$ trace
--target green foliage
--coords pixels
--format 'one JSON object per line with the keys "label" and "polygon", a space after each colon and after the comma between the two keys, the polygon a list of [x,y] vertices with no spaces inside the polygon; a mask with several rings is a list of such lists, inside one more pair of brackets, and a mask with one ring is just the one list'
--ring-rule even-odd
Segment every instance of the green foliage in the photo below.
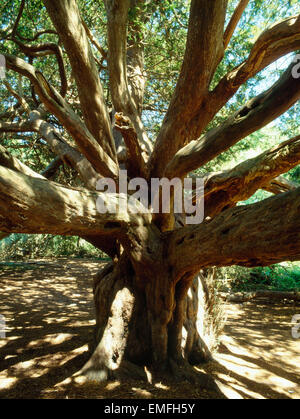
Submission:
{"label": "green foliage", "polygon": [[53,258],[65,256],[74,257],[85,257],[102,258],[107,256],[104,253],[96,249],[90,244],[81,238],[75,237],[66,237],[47,235],[36,235],[12,234],[10,236],[0,242],[0,259],[7,260],[11,259],[48,258]]}
{"label": "green foliage", "polygon": [[246,205],[253,204],[257,202],[264,200],[262,199],[266,199],[271,196],[272,196],[272,194],[266,191],[262,190],[259,190],[247,200],[241,203],[242,205]]}
{"label": "green foliage", "polygon": [[271,267],[259,267],[250,269],[241,267],[222,268],[218,270],[218,278],[224,278],[226,284],[230,284],[232,291],[237,292],[241,291],[246,292],[260,290],[287,291],[300,291],[300,266],[296,263],[287,263],[270,266]]}
{"label": "green foliage", "polygon": [[[184,53],[188,22],[190,1],[180,0],[132,2],[133,7],[129,10],[128,42],[134,40],[143,44],[145,49],[145,71],[147,79],[143,117],[143,121],[151,138],[155,139],[164,115],[167,109],[178,78]],[[300,2],[280,0],[269,2],[265,0],[253,0],[248,5],[212,82],[211,89],[231,69],[237,66],[248,56],[254,42],[263,30],[280,20],[300,12]],[[249,149],[254,154],[298,133],[299,103],[288,112],[276,121],[274,128],[277,134],[276,138],[265,129],[251,135],[207,165],[202,168],[202,172],[221,170],[232,166],[243,159]],[[284,57],[248,81],[216,116],[207,129],[219,125],[250,98],[264,90],[275,81],[286,66],[287,57]],[[35,134],[29,133],[23,145],[29,146],[30,152],[19,147],[21,139],[14,134],[6,135],[4,141],[10,145],[9,149],[37,170],[49,163],[54,156]],[[29,39],[33,38],[37,31],[47,29],[54,29],[41,0],[31,0],[26,2],[18,28],[17,36]],[[107,48],[105,3],[101,0],[78,0],[79,5],[83,18],[103,48]],[[18,48],[12,41],[4,39],[17,15],[21,1],[7,0],[0,5],[1,23],[0,45],[2,50],[25,58]],[[54,54],[32,60],[34,64],[56,88],[60,87],[57,63]],[[107,63],[105,59],[99,72],[108,106],[111,107],[111,100],[109,92]],[[0,113],[16,102],[0,82],[0,92],[3,99],[0,105]],[[75,83],[72,83],[71,70],[67,57],[64,52],[64,57],[70,88],[67,99],[74,99],[77,95]],[[44,34],[31,45],[47,42],[59,42],[56,34]],[[67,184],[76,185],[74,174],[67,171],[57,181],[62,182],[64,177],[67,177]],[[239,0],[231,0],[229,4],[226,22],[227,24]],[[31,96],[30,84],[23,76],[21,83],[27,97]],[[14,72],[8,72],[8,80],[13,87],[17,86],[18,78]],[[98,50],[92,44],[93,52],[99,62],[103,59]],[[57,123],[54,117],[51,122]],[[75,110],[80,114],[80,109]]]}

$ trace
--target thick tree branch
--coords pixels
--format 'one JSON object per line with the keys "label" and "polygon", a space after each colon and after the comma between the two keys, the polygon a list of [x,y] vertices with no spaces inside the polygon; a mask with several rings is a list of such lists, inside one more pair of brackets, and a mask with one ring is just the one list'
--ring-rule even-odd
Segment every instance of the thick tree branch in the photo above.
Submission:
{"label": "thick tree branch", "polygon": [[[58,157],[49,164],[41,174],[35,172],[27,166],[25,165],[9,153],[7,151],[4,147],[0,146],[0,165],[32,177],[51,179],[63,161]],[[112,257],[114,257],[117,253],[116,241],[114,237],[100,236],[85,236],[84,234],[83,238]],[[89,171],[84,169],[85,184],[91,188],[89,189],[95,189],[97,177],[93,182],[93,176],[92,172],[88,177]],[[83,158],[86,164],[90,163],[81,156],[81,164],[79,170],[80,174],[82,174],[84,165]],[[9,236],[11,232],[0,232],[0,240],[1,240]],[[68,162],[72,159],[67,152],[68,158]]]}
{"label": "thick tree branch", "polygon": [[260,71],[279,58],[300,48],[300,16],[289,18],[275,25],[263,32],[254,45],[248,59],[227,74],[219,83],[213,91],[208,93],[203,99],[189,124],[189,129],[186,142],[192,141],[198,138],[219,111],[248,79],[254,76]]}
{"label": "thick tree branch", "polygon": [[[52,174],[51,173],[51,171],[49,174],[49,165],[48,168],[41,174],[39,174],[34,171],[30,168],[21,162],[16,158],[9,153],[4,147],[0,145],[0,166],[3,166],[7,168],[24,174],[31,177],[43,179],[48,178],[48,175]],[[0,240],[1,240],[7,237],[12,233],[8,232],[1,232],[0,230]]]}
{"label": "thick tree branch", "polygon": [[90,161],[93,166],[101,175],[113,178],[117,178],[118,171],[118,167],[110,157],[105,152],[100,145],[94,138],[81,120],[68,104],[61,96],[47,81],[44,77],[41,72],[35,70],[35,68],[21,59],[7,54],[5,54],[7,68],[11,69],[29,78],[34,86],[37,93],[47,109],[55,115],[72,136],[76,143],[81,153]]}
{"label": "thick tree branch", "polygon": [[26,175],[29,176],[37,178],[45,179],[45,177],[44,176],[37,173],[17,159],[17,158],[11,155],[4,147],[0,145],[0,165],[10,169],[13,170],[17,171]]}
{"label": "thick tree branch", "polygon": [[[133,99],[138,97],[136,95],[132,96],[129,87],[127,68],[127,29],[128,13],[130,6],[130,0],[105,0],[108,22],[107,28],[108,36],[108,61],[110,88],[113,104],[115,111],[121,113],[130,118],[137,134],[142,150],[150,155],[152,149],[152,145],[144,129],[140,116],[140,112],[142,108],[142,103],[137,104]],[[132,63],[133,58],[129,61]]]}
{"label": "thick tree branch", "polygon": [[128,32],[129,36],[127,41],[128,45],[127,52],[127,69],[128,83],[131,96],[135,104],[138,114],[141,115],[143,108],[143,103],[146,80],[146,73],[144,67],[144,53],[143,30],[140,28],[147,23],[150,17],[157,8],[159,1],[155,0],[148,3],[142,0],[130,0],[131,9],[134,18],[128,19]]}
{"label": "thick tree branch", "polygon": [[109,117],[104,100],[102,88],[99,76],[93,55],[86,32],[84,28],[76,0],[43,0],[51,19],[63,43],[69,58],[75,78],[84,119],[88,129],[110,158],[116,161],[116,154]]}
{"label": "thick tree branch", "polygon": [[[230,186],[230,181],[226,185],[226,181],[229,180],[226,174],[232,173],[236,170],[232,169],[224,172],[217,172],[207,173],[204,179],[205,191],[204,189],[205,209],[205,214],[211,218],[222,210],[228,208],[226,204],[229,201],[227,193],[227,187]],[[275,195],[293,190],[300,187],[298,183],[293,182],[281,175],[263,184],[260,188]],[[241,182],[243,182],[243,178],[238,179],[234,178],[232,182],[234,186],[236,193],[239,193],[239,189],[235,187],[237,184],[242,187]],[[193,200],[193,205],[196,205],[197,196],[194,193]],[[197,179],[196,175],[191,175],[192,179]],[[223,175],[225,175],[225,182],[222,184]],[[194,191],[196,190],[196,182],[193,187]],[[258,178],[258,183],[261,184],[259,177]],[[249,170],[251,170],[251,165],[249,165]],[[255,173],[253,179],[255,182]],[[247,163],[250,163],[249,159]],[[181,227],[185,224],[181,224]],[[220,180],[220,183],[217,181]]]}
{"label": "thick tree branch", "polygon": [[[104,236],[111,234],[125,237],[129,228],[136,229],[151,222],[151,214],[135,214],[130,211],[119,211],[115,213],[109,212],[102,214],[97,211],[96,204],[97,198],[101,197],[105,203],[115,202],[119,199],[127,202],[127,197],[114,194],[95,193],[84,190],[70,189],[50,181],[31,177],[0,166],[0,230],[4,232],[21,233],[35,233],[40,234],[45,233],[57,235]],[[141,208],[139,201],[131,202],[127,205]]]}
{"label": "thick tree branch", "polygon": [[285,112],[299,100],[300,96],[300,79],[295,79],[292,74],[293,63],[275,85],[265,92],[252,99],[243,107],[239,110],[222,125],[210,131],[198,140],[192,142],[180,150],[174,157],[167,167],[165,172],[168,177],[182,176],[202,166],[220,154],[228,149],[242,139],[261,128]]}
{"label": "thick tree branch", "polygon": [[126,63],[127,37],[127,27],[128,13],[130,6],[130,0],[106,0],[105,3],[107,14],[108,24],[107,28],[108,34],[108,61],[110,81],[110,87],[114,109],[118,112],[122,112],[126,109],[126,114],[133,114],[133,104],[129,93],[127,76]]}
{"label": "thick tree branch", "polygon": [[208,111],[204,119],[198,116],[194,122],[199,125],[198,129],[198,133],[202,131],[216,114],[238,90],[240,86],[267,66],[281,57],[300,48],[300,15],[288,18],[283,21],[276,24],[267,29],[262,33],[254,44],[247,60],[224,76],[211,94],[207,99],[207,103],[203,105]]}
{"label": "thick tree branch", "polygon": [[299,187],[300,185],[296,183],[289,180],[282,176],[279,176],[274,179],[273,179],[263,186],[262,189],[274,194],[277,194],[287,192],[291,190],[293,190]]}
{"label": "thick tree branch", "polygon": [[[0,167],[3,166],[7,168],[35,178],[46,179],[50,179],[55,174],[59,167],[63,162],[59,156],[55,159],[45,168],[41,174],[35,172],[16,158],[9,153],[7,151],[4,147],[0,146]],[[108,254],[112,255],[116,254],[114,242],[116,241],[113,238],[109,239],[107,237],[83,236],[83,238],[99,248],[99,247]],[[13,232],[0,232],[0,241],[8,236]],[[87,178],[85,183],[88,185],[92,182],[92,176],[91,178]],[[95,184],[91,184],[91,189],[95,189]]]}
{"label": "thick tree branch", "polygon": [[139,177],[146,178],[146,167],[145,163],[135,130],[129,118],[126,118],[122,113],[115,113],[115,126],[122,134],[126,147],[127,152],[126,155],[126,166],[128,171],[128,175],[132,178],[135,177]]}
{"label": "thick tree branch", "polygon": [[263,188],[277,176],[281,174],[285,173],[300,163],[300,135],[266,151],[255,158],[243,162],[232,169],[214,175],[208,178],[205,184],[205,216],[214,217],[223,210],[235,206],[237,202],[246,200],[254,194],[258,189]]}
{"label": "thick tree branch", "polygon": [[197,226],[188,226],[166,235],[169,239],[169,246],[168,251],[170,263],[175,267],[176,274],[181,275],[198,267],[202,268],[208,266],[224,266],[237,265],[250,267],[255,266],[265,266],[288,260],[300,260],[300,219],[299,215],[300,201],[300,188],[296,190],[275,196],[252,205],[242,206],[226,210],[209,222],[205,222]]}
{"label": "thick tree branch", "polygon": [[207,96],[209,85],[218,64],[224,53],[223,40],[223,35],[227,1],[223,0],[193,0],[191,4],[189,26],[185,54],[181,72],[174,93],[157,139],[155,145],[149,164],[152,177],[161,177],[167,164],[179,149],[189,141],[190,123],[202,102],[203,98]]}

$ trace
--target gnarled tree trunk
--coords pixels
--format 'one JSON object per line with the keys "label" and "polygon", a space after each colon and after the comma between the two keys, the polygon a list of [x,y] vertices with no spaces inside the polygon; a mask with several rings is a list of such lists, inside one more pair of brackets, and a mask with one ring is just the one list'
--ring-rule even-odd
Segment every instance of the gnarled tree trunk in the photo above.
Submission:
{"label": "gnarled tree trunk", "polygon": [[[208,287],[206,279],[212,281],[214,272],[203,272],[195,277],[187,277],[178,282],[176,286],[172,286],[172,277],[166,272],[158,278],[146,278],[142,285],[137,279],[131,264],[124,256],[117,264],[111,262],[101,269],[94,279],[94,299],[96,311],[95,346],[91,358],[80,372],[93,380],[100,381],[121,376],[125,374],[136,375],[140,378],[147,378],[145,367],[154,374],[171,373],[181,379],[186,378],[195,380],[199,384],[216,389],[214,382],[210,377],[192,370],[190,365],[212,360],[211,350],[215,345],[215,337],[212,331],[211,309],[213,305],[211,298],[213,291]],[[163,281],[166,287],[161,287]]]}

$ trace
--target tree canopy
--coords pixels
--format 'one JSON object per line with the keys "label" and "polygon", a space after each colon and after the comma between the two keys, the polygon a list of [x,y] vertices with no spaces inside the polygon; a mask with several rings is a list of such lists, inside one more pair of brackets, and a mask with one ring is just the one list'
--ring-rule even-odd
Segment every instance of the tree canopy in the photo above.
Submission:
{"label": "tree canopy", "polygon": [[[174,90],[179,75],[184,52],[188,25],[189,7],[190,1],[167,1],[165,2],[142,2],[144,22],[140,19],[136,8],[130,9],[130,20],[136,23],[141,33],[139,37],[145,49],[145,71],[147,79],[145,89],[142,119],[150,138],[154,141]],[[27,1],[22,7],[23,2],[6,1],[1,4],[1,51],[24,58],[26,54],[20,43],[35,45],[57,43],[58,39],[42,1]],[[212,87],[231,69],[242,62],[248,55],[255,40],[265,28],[282,19],[299,14],[299,6],[296,1],[276,1],[266,7],[262,0],[250,1],[245,9],[223,58],[218,67],[212,83]],[[300,104],[296,104],[282,115],[268,128],[264,128],[242,139],[228,151],[218,156],[199,170],[200,174],[231,167],[251,151],[251,157],[272,145],[279,143],[282,138],[287,139],[298,134],[297,117]],[[112,103],[109,87],[106,55],[107,47],[107,33],[106,29],[107,19],[103,1],[78,1],[84,21],[91,30],[93,54],[98,62],[99,70],[107,105],[112,109]],[[11,152],[39,173],[57,156],[38,133],[15,133],[2,135],[2,144]],[[213,127],[225,121],[232,112],[243,105],[249,99],[272,85],[286,67],[286,58],[282,58],[248,80],[233,97],[216,115],[206,129]],[[31,54],[28,58],[53,86],[60,90],[59,63],[57,56],[51,53],[34,58]],[[6,73],[7,81],[15,88],[21,84],[26,96],[31,97],[31,84],[26,78],[10,71]],[[66,164],[55,174],[57,182],[65,182],[66,176],[72,186],[78,184],[78,172]],[[12,95],[5,85],[1,82],[1,113],[5,113],[9,107],[17,104],[18,99]],[[74,101],[78,100],[76,85],[72,81],[72,71],[65,52],[62,47],[66,77],[71,80],[67,97]],[[228,1],[226,23],[228,23],[237,5],[238,1]],[[11,40],[10,32],[17,19],[21,6],[23,10],[16,29],[16,42]],[[299,174],[298,168],[289,171],[289,176],[297,181]],[[52,120],[56,127],[63,129],[55,117],[51,116]],[[129,35],[129,39],[137,36],[134,28]]]}

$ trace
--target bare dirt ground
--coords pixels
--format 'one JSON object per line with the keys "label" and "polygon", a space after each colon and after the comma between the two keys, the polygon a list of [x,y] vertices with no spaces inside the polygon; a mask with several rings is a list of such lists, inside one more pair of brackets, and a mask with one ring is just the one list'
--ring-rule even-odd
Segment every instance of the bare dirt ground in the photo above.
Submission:
{"label": "bare dirt ground", "polygon": [[[81,260],[60,260],[51,261],[35,261],[35,263],[15,263],[10,266],[0,264],[0,314],[6,318],[6,338],[0,338],[0,398],[99,398],[112,399],[125,398],[129,399],[142,398],[188,398],[199,399],[216,398],[215,394],[200,389],[189,383],[157,382],[152,384],[131,380],[124,382],[116,381],[102,384],[94,383],[83,383],[71,375],[77,372],[88,358],[88,343],[92,341],[94,320],[92,298],[92,276],[99,268],[100,262]],[[294,314],[300,313],[300,306],[251,302],[242,304],[227,304],[226,309],[227,319],[219,350],[214,361],[199,368],[211,373],[218,381],[225,398],[300,398],[300,340],[293,339],[291,335],[291,319]]]}

